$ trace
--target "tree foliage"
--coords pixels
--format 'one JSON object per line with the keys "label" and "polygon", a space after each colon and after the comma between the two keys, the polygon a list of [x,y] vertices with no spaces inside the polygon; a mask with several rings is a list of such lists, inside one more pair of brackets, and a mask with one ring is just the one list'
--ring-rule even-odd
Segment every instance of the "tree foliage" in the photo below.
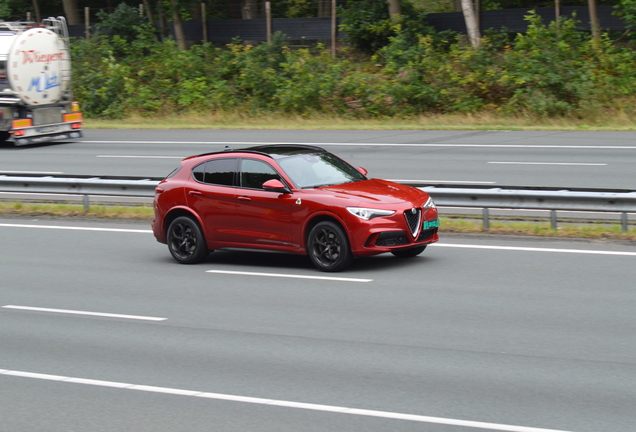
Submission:
{"label": "tree foliage", "polygon": [[75,40],[73,44],[74,89],[88,117],[122,118],[132,113],[147,115],[178,113],[193,111],[237,110],[248,113],[291,113],[303,115],[325,113],[358,118],[389,116],[409,116],[436,113],[461,113],[494,112],[504,115],[527,114],[538,117],[570,116],[590,117],[612,110],[636,111],[636,53],[629,48],[615,46],[606,35],[599,43],[591,40],[589,33],[579,32],[575,19],[562,19],[559,24],[544,25],[536,14],[530,14],[528,32],[513,38],[506,35],[487,35],[479,49],[473,49],[460,42],[451,34],[424,34],[417,36],[398,27],[383,48],[365,61],[334,58],[321,46],[315,49],[293,49],[287,45],[284,35],[277,34],[272,42],[249,47],[237,41],[221,49],[208,44],[197,45],[186,51],[178,51],[173,41],[156,42],[151,29],[141,26],[137,36],[130,44],[120,37]]}
{"label": "tree foliage", "polygon": [[415,9],[411,3],[405,1],[402,6],[402,15],[398,23],[394,22],[390,19],[386,0],[348,0],[345,5],[339,8],[338,15],[341,19],[340,29],[346,33],[346,41],[359,50],[368,53],[373,53],[389,43],[389,38],[400,32],[407,32],[412,35],[433,34],[433,29],[425,23],[425,13]]}

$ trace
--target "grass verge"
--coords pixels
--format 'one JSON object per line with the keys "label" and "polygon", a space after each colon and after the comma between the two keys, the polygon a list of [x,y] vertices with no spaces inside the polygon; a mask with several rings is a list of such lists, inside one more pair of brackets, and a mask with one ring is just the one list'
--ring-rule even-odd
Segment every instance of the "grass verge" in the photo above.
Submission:
{"label": "grass verge", "polygon": [[602,239],[636,241],[636,228],[631,227],[623,234],[621,224],[610,224],[594,222],[586,223],[568,224],[562,223],[556,230],[551,228],[550,222],[524,221],[507,221],[503,222],[491,221],[488,230],[484,230],[482,221],[472,219],[450,218],[441,217],[440,224],[440,232],[459,233],[512,235],[567,238]]}
{"label": "grass verge", "polygon": [[215,112],[211,113],[190,113],[172,116],[147,117],[137,116],[117,120],[85,119],[87,129],[242,129],[287,130],[506,130],[603,131],[636,131],[636,119],[624,114],[619,114],[591,119],[565,118],[559,117],[539,119],[529,116],[505,117],[490,113],[480,113],[472,115],[449,114],[445,115],[430,115],[405,118],[386,118],[366,119],[344,118],[340,116],[316,115],[247,114],[236,112]]}
{"label": "grass verge", "polygon": [[83,205],[55,203],[34,203],[12,202],[0,202],[0,215],[10,215],[30,217],[52,217],[75,218],[104,219],[143,220],[151,220],[153,216],[153,209],[151,205],[134,206],[102,205],[90,206],[88,212],[85,212]]}
{"label": "grass verge", "polygon": [[[636,228],[631,226],[626,233],[621,232],[621,224],[590,223],[568,224],[562,224],[555,231],[551,228],[550,224],[536,221],[491,221],[489,230],[483,230],[482,221],[477,219],[448,217],[441,217],[441,233],[495,234],[500,235],[506,235],[595,239],[605,239],[629,241],[636,241]],[[104,205],[90,206],[87,213],[82,205],[49,203],[0,202],[0,215],[9,215],[27,217],[52,217],[93,219],[143,220],[150,221],[153,216],[153,208],[149,205],[135,206],[116,206]]]}

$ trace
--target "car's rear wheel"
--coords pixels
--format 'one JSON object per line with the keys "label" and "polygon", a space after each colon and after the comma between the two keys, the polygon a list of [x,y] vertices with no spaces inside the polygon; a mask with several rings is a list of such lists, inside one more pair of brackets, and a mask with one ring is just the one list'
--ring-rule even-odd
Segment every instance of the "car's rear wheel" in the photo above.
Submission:
{"label": "car's rear wheel", "polygon": [[190,217],[186,216],[182,216],[175,219],[169,226],[167,234],[167,241],[170,252],[176,261],[183,264],[192,264],[199,263],[205,260],[209,253],[202,231],[197,222]]}
{"label": "car's rear wheel", "polygon": [[322,271],[329,272],[335,272],[343,270],[353,262],[353,258],[347,237],[343,230],[338,224],[326,220],[315,225],[310,232],[308,238],[308,250],[310,258],[315,267]]}
{"label": "car's rear wheel", "polygon": [[426,245],[422,245],[424,246],[419,246],[411,248],[398,250],[395,250],[391,252],[394,256],[401,258],[407,258],[414,257],[420,254],[426,249]]}

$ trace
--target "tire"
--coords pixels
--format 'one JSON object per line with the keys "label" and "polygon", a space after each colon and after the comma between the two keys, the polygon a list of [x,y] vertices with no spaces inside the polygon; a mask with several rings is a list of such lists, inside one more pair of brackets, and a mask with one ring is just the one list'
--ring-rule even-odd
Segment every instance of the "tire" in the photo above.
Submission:
{"label": "tire", "polygon": [[420,254],[426,249],[426,245],[422,245],[424,246],[419,246],[411,248],[392,251],[391,253],[395,256],[401,258],[409,258],[414,257]]}
{"label": "tire", "polygon": [[11,134],[5,131],[0,131],[0,147],[7,147],[12,146],[12,142],[9,141]]}
{"label": "tire", "polygon": [[167,234],[167,242],[170,253],[176,261],[182,264],[193,264],[203,262],[207,257],[209,253],[202,231],[197,222],[190,217],[186,216],[177,217],[170,225]]}
{"label": "tire", "polygon": [[307,244],[307,248],[310,259],[316,268],[321,271],[328,272],[337,272],[346,268],[352,264],[353,260],[353,256],[351,252],[347,236],[343,230],[338,224],[327,221],[317,223],[309,233]]}

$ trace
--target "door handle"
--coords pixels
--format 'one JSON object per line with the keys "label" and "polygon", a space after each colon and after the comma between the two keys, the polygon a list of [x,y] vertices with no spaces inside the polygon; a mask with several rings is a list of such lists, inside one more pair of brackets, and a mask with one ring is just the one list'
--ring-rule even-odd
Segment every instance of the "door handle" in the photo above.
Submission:
{"label": "door handle", "polygon": [[239,196],[238,199],[242,201],[252,201],[250,200],[252,199],[247,196]]}
{"label": "door handle", "polygon": [[190,194],[192,196],[199,196],[203,194],[200,191],[196,190],[191,190],[187,193]]}

